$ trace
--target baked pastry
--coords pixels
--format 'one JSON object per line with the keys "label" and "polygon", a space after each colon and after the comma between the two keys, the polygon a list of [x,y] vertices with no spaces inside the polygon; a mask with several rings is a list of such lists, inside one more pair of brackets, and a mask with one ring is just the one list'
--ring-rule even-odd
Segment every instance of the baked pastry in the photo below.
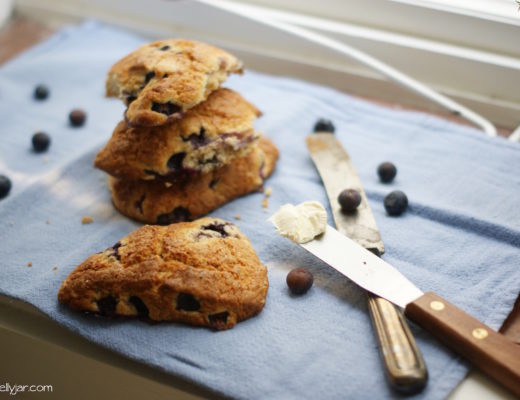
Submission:
{"label": "baked pastry", "polygon": [[199,326],[207,326],[219,330],[231,328],[237,323],[260,312],[264,305],[268,287],[267,273],[247,238],[231,223],[217,218],[205,218],[189,223],[182,223],[165,226],[143,226],[104,251],[90,256],[71,273],[62,284],[57,299],[74,310],[110,316],[139,317],[155,321],[176,321]]}
{"label": "baked pastry", "polygon": [[121,121],[115,129],[111,138],[104,148],[97,155],[94,165],[114,176],[130,180],[142,179],[146,180],[158,178],[172,182],[193,177],[199,173],[205,173],[229,163],[233,158],[244,156],[251,150],[261,135],[253,130],[253,122],[260,115],[259,111],[239,94],[229,89],[219,89],[211,94],[208,99],[186,112],[183,118],[163,126],[151,128],[131,128],[125,121]]}
{"label": "baked pastry", "polygon": [[243,63],[228,52],[201,42],[181,39],[171,39],[158,41],[142,46],[113,65],[109,71],[106,82],[106,95],[123,98],[128,106],[126,117],[132,126],[154,126],[163,125],[173,118],[178,118],[184,112],[205,100],[212,91],[216,90],[231,72],[242,73]]}
{"label": "baked pastry", "polygon": [[172,184],[159,181],[133,181],[109,178],[109,184],[112,194],[112,200],[116,208],[123,214],[133,219],[147,223],[164,225],[181,221],[189,221],[206,214],[237,197],[247,194],[261,188],[264,180],[272,173],[278,156],[278,151],[272,142],[263,136],[259,141],[257,147],[245,157],[237,158],[231,163],[221,168],[185,182],[179,182]]}

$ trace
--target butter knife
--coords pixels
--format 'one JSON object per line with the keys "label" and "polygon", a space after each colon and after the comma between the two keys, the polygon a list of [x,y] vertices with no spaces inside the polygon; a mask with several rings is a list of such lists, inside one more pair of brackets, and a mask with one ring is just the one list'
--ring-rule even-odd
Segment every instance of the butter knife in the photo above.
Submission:
{"label": "butter knife", "polygon": [[[329,200],[334,220],[338,231],[373,253],[379,256],[384,253],[384,246],[364,191],[353,164],[349,156],[341,144],[332,133],[318,132],[307,136],[306,143],[313,161],[323,181]],[[380,346],[380,352],[383,359],[389,381],[395,389],[405,392],[416,392],[422,389],[426,385],[428,377],[426,366],[402,312],[387,300],[368,293],[368,306]],[[343,213],[337,199],[340,192],[347,188],[354,188],[360,193],[362,200],[360,205],[355,212]]]}
{"label": "butter knife", "polygon": [[520,399],[520,347],[516,343],[469,315],[434,292],[423,292],[395,268],[332,227],[327,225],[324,232],[310,241],[298,244],[303,248],[366,290],[382,297],[403,308],[405,316],[436,337],[440,341],[508,389]]}

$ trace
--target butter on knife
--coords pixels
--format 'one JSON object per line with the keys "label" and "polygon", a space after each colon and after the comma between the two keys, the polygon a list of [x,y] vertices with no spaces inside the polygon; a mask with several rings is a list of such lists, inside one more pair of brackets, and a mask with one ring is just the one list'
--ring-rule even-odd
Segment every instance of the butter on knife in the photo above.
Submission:
{"label": "butter on knife", "polygon": [[325,209],[322,204],[316,201],[307,201],[295,206],[291,204],[285,204],[273,215],[268,219],[276,228],[278,233],[296,243],[305,243],[311,241],[317,236],[325,232],[327,220],[327,214]]}

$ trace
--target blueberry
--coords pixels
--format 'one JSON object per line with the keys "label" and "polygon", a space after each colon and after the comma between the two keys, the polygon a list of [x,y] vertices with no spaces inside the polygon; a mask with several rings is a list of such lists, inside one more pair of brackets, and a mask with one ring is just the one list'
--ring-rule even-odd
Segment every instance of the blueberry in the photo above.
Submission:
{"label": "blueberry", "polygon": [[145,75],[145,84],[149,83],[149,81],[155,77],[155,72],[153,71],[149,72]]}
{"label": "blueberry", "polygon": [[176,308],[177,310],[192,311],[196,311],[200,309],[201,305],[199,301],[192,295],[188,293],[179,293],[177,297],[177,303]]}
{"label": "blueberry", "polygon": [[182,164],[185,157],[186,157],[186,153],[184,152],[174,153],[167,161],[167,166],[169,170],[179,170],[182,168]]}
{"label": "blueberry", "polygon": [[153,102],[152,105],[151,110],[155,112],[164,114],[167,116],[171,116],[169,115],[180,113],[183,109],[179,106],[170,102],[164,103],[159,103]]}
{"label": "blueberry", "polygon": [[32,137],[32,142],[33,148],[35,152],[43,152],[47,150],[50,144],[51,140],[48,134],[47,134],[43,132],[36,132]]}
{"label": "blueberry", "polygon": [[10,190],[12,185],[10,179],[4,175],[0,175],[0,199],[1,199],[7,196]]}
{"label": "blueberry", "polygon": [[225,329],[229,315],[228,311],[224,311],[219,313],[208,315],[208,319],[210,324],[212,328],[219,330]]}
{"label": "blueberry", "polygon": [[99,313],[100,314],[104,316],[112,317],[115,315],[116,311],[116,307],[118,302],[116,298],[111,295],[109,295],[105,297],[100,299],[96,302],[98,307]]}
{"label": "blueberry", "polygon": [[357,190],[353,189],[345,189],[340,193],[338,197],[338,201],[343,211],[353,211],[360,205],[361,201],[361,195]]}
{"label": "blueberry", "polygon": [[131,103],[137,99],[137,96],[133,95],[125,95],[124,98],[127,106],[131,104]]}
{"label": "blueberry", "polygon": [[389,215],[396,216],[401,215],[406,209],[408,205],[408,200],[406,195],[402,191],[396,190],[398,191],[393,191],[386,196],[384,200],[384,205],[386,210]]}
{"label": "blueberry", "polygon": [[46,99],[49,95],[49,89],[44,85],[41,84],[37,86],[36,87],[34,91],[34,98],[38,100],[42,100]]}
{"label": "blueberry", "polygon": [[185,142],[190,142],[193,148],[196,149],[209,143],[211,141],[206,137],[205,133],[205,129],[203,128],[202,127],[198,133],[193,133],[186,138],[185,138],[181,136],[181,139]]}
{"label": "blueberry", "polygon": [[203,226],[201,230],[208,230],[213,231],[219,233],[222,238],[228,237],[230,235],[226,232],[225,227],[231,224],[227,223],[219,223],[215,222],[208,225]]}
{"label": "blueberry", "polygon": [[119,241],[113,245],[111,249],[111,253],[108,255],[114,257],[119,261],[121,261],[121,258],[119,252],[119,248],[123,245]]}
{"label": "blueberry", "polygon": [[316,123],[314,126],[314,132],[327,132],[334,133],[335,131],[335,127],[332,122],[333,121],[327,120],[329,119],[320,118]]}
{"label": "blueberry", "polygon": [[130,296],[129,301],[135,308],[137,312],[137,315],[141,318],[148,318],[149,314],[149,311],[146,305],[139,297],[135,296]]}
{"label": "blueberry", "polygon": [[170,49],[170,46],[169,45],[165,45],[163,46],[158,50],[165,51]]}
{"label": "blueberry", "polygon": [[382,162],[378,167],[377,172],[381,181],[385,183],[390,183],[395,177],[397,173],[397,169],[393,163],[389,162]]}
{"label": "blueberry", "polygon": [[218,183],[219,179],[220,178],[215,178],[211,180],[209,184],[209,188],[213,189],[216,184]]}
{"label": "blueberry", "polygon": [[293,294],[304,294],[310,289],[313,284],[313,276],[311,272],[304,268],[299,268],[291,270],[287,276],[286,281],[289,288]]}
{"label": "blueberry", "polygon": [[75,127],[78,127],[83,126],[86,120],[86,114],[83,110],[79,109],[73,109],[69,114],[69,120],[71,125]]}
{"label": "blueberry", "polygon": [[157,224],[162,225],[167,225],[178,222],[189,221],[191,218],[190,212],[187,208],[179,206],[175,208],[172,212],[164,214],[160,214],[157,218]]}
{"label": "blueberry", "polygon": [[143,194],[135,203],[135,207],[139,210],[142,215],[143,213],[143,203],[146,197],[146,194]]}

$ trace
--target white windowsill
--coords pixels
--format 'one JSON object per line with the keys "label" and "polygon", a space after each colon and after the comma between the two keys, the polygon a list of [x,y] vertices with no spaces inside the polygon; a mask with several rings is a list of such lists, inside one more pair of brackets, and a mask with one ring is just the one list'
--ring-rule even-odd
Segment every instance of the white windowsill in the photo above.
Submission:
{"label": "white windowsill", "polygon": [[[182,35],[212,42],[237,52],[244,60],[249,68],[270,73],[287,75],[331,86],[352,94],[398,103],[404,106],[425,109],[441,113],[445,111],[425,100],[391,83],[372,71],[342,56],[284,33],[193,2],[168,2],[157,0],[148,0],[144,8],[142,0],[114,0],[108,3],[104,0],[45,0],[15,0],[17,10],[47,22],[52,21],[59,24],[74,19],[89,17],[135,30],[152,38]],[[266,10],[279,18],[325,34],[359,48],[466,105],[502,127],[513,129],[520,125],[520,92],[510,83],[520,81],[520,50],[516,37],[512,38],[508,35],[509,29],[516,29],[520,34],[520,25],[492,23],[503,29],[508,41],[514,41],[518,55],[508,53],[510,44],[501,42],[495,51],[487,50],[485,44],[480,48],[442,41],[442,35],[437,39],[406,34],[389,26],[383,29],[274,10]],[[416,6],[408,6],[401,1],[374,0],[386,7],[394,3],[401,7],[412,7],[409,11],[418,12]],[[355,7],[360,7],[358,0],[350,1]],[[286,1],[283,6],[289,6],[294,2]],[[302,1],[303,6],[310,2]],[[333,3],[337,0],[326,0]]]}

